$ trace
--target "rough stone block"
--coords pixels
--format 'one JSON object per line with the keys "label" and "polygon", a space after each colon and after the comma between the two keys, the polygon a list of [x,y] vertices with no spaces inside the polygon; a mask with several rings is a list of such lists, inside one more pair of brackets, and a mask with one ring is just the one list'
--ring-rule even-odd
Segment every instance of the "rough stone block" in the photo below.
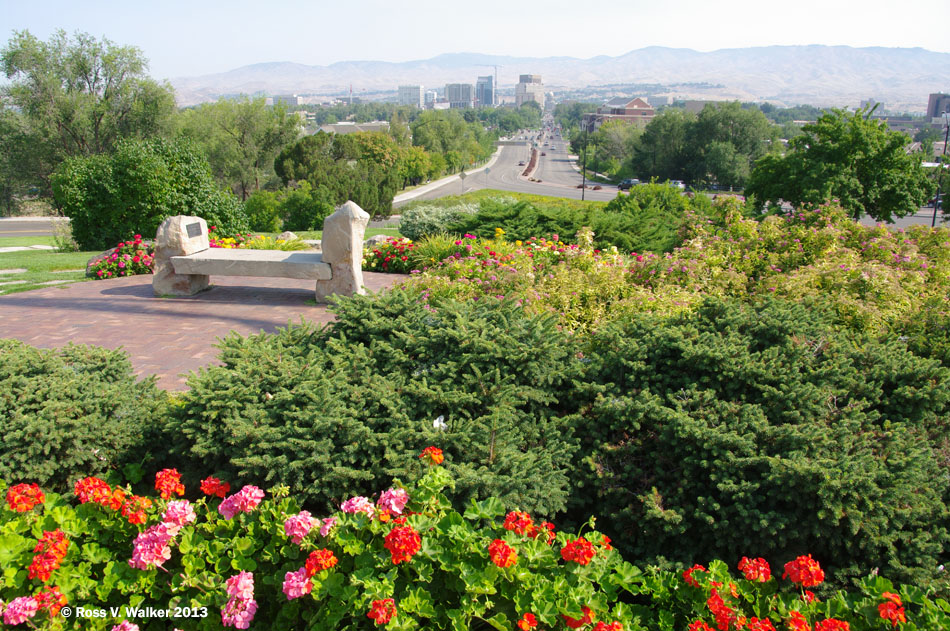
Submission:
{"label": "rough stone block", "polygon": [[160,226],[156,234],[153,273],[153,292],[157,295],[173,295],[177,296],[192,295],[208,287],[210,282],[209,275],[184,275],[176,273],[170,259],[174,256],[185,256],[209,249],[207,224],[203,218],[188,216],[174,216],[166,219]]}

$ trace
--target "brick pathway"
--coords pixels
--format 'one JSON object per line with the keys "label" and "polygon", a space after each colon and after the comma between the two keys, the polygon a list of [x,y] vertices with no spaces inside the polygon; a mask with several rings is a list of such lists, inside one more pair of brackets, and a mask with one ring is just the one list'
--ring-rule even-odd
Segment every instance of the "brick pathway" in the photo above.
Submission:
{"label": "brick pathway", "polygon": [[[328,323],[333,317],[324,306],[314,306],[314,281],[276,278],[213,277],[213,289],[191,297],[177,298],[157,298],[152,294],[150,274],[112,280],[83,282],[64,287],[37,290],[0,296],[0,338],[15,338],[40,348],[57,348],[71,342],[123,349],[129,354],[136,376],[157,375],[159,387],[169,390],[184,390],[187,373],[216,362],[217,350],[212,344],[233,330],[243,335],[270,332],[302,318],[317,323]],[[387,288],[407,276],[364,272],[364,283],[371,292]]]}

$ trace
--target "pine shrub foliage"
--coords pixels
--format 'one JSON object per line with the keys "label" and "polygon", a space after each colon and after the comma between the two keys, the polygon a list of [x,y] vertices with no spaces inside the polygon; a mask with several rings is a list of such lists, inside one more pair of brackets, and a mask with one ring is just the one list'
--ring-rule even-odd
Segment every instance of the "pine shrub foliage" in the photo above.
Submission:
{"label": "pine shrub foliage", "polygon": [[549,317],[526,317],[516,304],[494,300],[425,306],[399,290],[381,296],[348,298],[336,304],[337,320],[320,331],[305,322],[282,330],[275,335],[230,336],[221,342],[222,367],[209,367],[193,377],[167,428],[179,461],[196,462],[195,476],[210,470],[249,481],[287,484],[314,509],[334,506],[351,495],[368,494],[419,466],[418,454],[426,445],[440,444],[457,479],[457,502],[494,495],[521,509],[549,515],[565,508],[575,447],[568,402],[562,400],[577,374],[578,363],[572,359],[571,343]]}
{"label": "pine shrub foliage", "polygon": [[35,482],[44,488],[57,492],[67,492],[76,479],[91,475],[106,477],[125,466],[147,460],[155,440],[149,429],[155,427],[165,412],[165,394],[155,386],[154,376],[137,383],[127,356],[123,352],[82,345],[70,345],[61,349],[39,350],[16,340],[0,339],[0,417],[4,426],[0,438],[0,478],[12,483]]}
{"label": "pine shrub foliage", "polygon": [[830,326],[831,318],[819,309],[775,300],[752,306],[709,300],[700,310],[664,322],[648,314],[610,325],[592,338],[583,397],[589,404],[577,433],[584,437],[590,472],[573,493],[581,508],[603,516],[602,526],[633,560],[691,562],[699,558],[739,558],[754,551],[775,563],[809,552],[841,580],[877,569],[891,578],[923,584],[935,577],[948,543],[946,446],[950,413],[950,372],[937,361],[914,356],[899,339],[883,343],[844,334]]}

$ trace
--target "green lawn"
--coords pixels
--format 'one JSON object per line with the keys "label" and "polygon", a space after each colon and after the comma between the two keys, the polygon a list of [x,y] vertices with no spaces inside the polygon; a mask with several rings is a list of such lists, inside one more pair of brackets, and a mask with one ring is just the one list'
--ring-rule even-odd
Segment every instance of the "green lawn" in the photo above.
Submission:
{"label": "green lawn", "polygon": [[[0,270],[17,269],[26,269],[26,272],[9,274],[0,273],[0,295],[47,287],[41,283],[52,281],[85,281],[85,265],[88,259],[99,252],[82,252],[60,253],[50,251],[34,250],[4,253],[0,253]],[[2,284],[13,281],[27,281],[26,283],[6,285]],[[11,244],[6,243],[7,239],[0,239],[0,247]]]}
{"label": "green lawn", "polygon": [[48,245],[52,246],[56,245],[52,236],[31,236],[29,237],[0,237],[0,247],[21,246],[44,245]]}
{"label": "green lawn", "polygon": [[504,197],[513,198],[519,201],[526,201],[541,209],[556,208],[565,208],[573,210],[589,207],[604,207],[609,202],[601,201],[584,201],[572,199],[491,189],[482,189],[460,195],[446,196],[431,200],[415,200],[401,207],[402,212],[414,207],[422,205],[428,205],[442,207],[452,206],[463,203],[477,203],[486,198]]}

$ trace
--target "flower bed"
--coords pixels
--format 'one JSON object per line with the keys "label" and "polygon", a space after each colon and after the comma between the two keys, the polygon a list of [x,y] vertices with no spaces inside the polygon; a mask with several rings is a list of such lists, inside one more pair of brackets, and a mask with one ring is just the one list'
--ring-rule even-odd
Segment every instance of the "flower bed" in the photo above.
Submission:
{"label": "flower bed", "polygon": [[152,273],[154,254],[154,246],[143,242],[141,235],[135,234],[132,240],[121,242],[105,257],[92,262],[87,269],[87,275],[102,279]]}
{"label": "flower bed", "polygon": [[[200,485],[205,497],[189,502],[176,470],[166,468],[155,477],[159,498],[142,497],[93,477],[77,481],[74,490],[79,506],[27,483],[6,489],[6,502],[0,513],[0,555],[4,568],[0,607],[5,625],[50,628],[69,626],[68,614],[102,610],[102,616],[83,619],[83,629],[182,628],[358,629],[370,626],[391,629],[580,629],[600,631],[655,629],[794,631],[948,628],[950,606],[911,586],[895,587],[883,577],[864,578],[858,590],[816,597],[807,589],[821,584],[825,576],[818,562],[806,554],[787,563],[780,581],[762,559],[740,559],[740,577],[733,576],[724,562],[696,565],[682,573],[638,568],[623,561],[608,538],[586,523],[577,533],[563,532],[520,511],[507,512],[498,500],[473,501],[463,514],[452,510],[442,491],[454,482],[441,465],[442,451],[431,446],[419,457],[425,469],[415,484],[404,486],[397,481],[377,498],[350,497],[335,514],[319,519],[300,509],[281,487],[266,492],[251,484],[232,494],[227,483],[212,477]],[[175,622],[141,617],[146,606],[171,612]]]}
{"label": "flower bed", "polygon": [[[830,205],[786,217],[769,217],[761,222],[743,217],[741,205],[724,199],[715,209],[722,217],[718,222],[699,215],[688,216],[684,246],[665,254],[593,249],[591,236],[578,237],[576,245],[567,245],[556,238],[500,243],[504,237],[467,242],[468,252],[450,252],[444,259],[419,266],[420,274],[407,285],[425,298],[437,296],[466,300],[497,297],[515,298],[530,311],[556,313],[568,329],[589,329],[632,312],[649,311],[671,314],[693,309],[711,295],[753,301],[765,296],[777,296],[796,301],[820,300],[829,305],[848,328],[878,333],[899,330],[935,313],[945,314],[950,287],[950,231],[919,226],[893,232],[882,226],[867,227],[848,219],[839,207]],[[425,248],[425,240],[415,246]]]}

